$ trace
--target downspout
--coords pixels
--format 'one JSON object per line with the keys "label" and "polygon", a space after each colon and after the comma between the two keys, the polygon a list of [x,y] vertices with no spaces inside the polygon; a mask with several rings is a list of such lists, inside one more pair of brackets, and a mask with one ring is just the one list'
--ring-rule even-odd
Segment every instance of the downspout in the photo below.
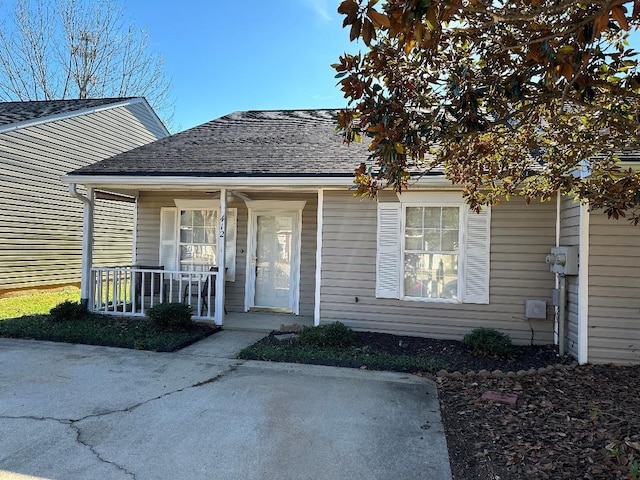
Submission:
{"label": "downspout", "polygon": [[68,187],[70,194],[79,200],[84,204],[83,213],[82,257],[81,276],[81,304],[90,308],[89,302],[91,298],[91,281],[90,283],[91,274],[93,243],[93,234],[94,194],[92,188],[87,188],[87,196],[82,195],[77,190],[76,183],[70,183]]}
{"label": "downspout", "polygon": [[[560,190],[557,191],[556,214],[556,239],[555,245],[556,247],[560,246],[561,230],[561,195]],[[554,307],[555,312],[554,339],[554,344],[559,345],[560,312],[559,304]],[[559,274],[555,274],[555,282],[554,286],[556,291],[559,291],[560,281]]]}

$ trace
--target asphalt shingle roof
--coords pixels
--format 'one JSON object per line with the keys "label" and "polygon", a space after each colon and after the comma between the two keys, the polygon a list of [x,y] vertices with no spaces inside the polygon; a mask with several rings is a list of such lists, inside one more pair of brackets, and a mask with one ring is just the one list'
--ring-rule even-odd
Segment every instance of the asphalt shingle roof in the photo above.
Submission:
{"label": "asphalt shingle roof", "polygon": [[15,102],[0,102],[0,126],[4,126],[25,121],[29,121],[38,119],[49,116],[73,112],[81,109],[98,107],[126,100],[126,98],[105,98],[101,99],[77,99]]}
{"label": "asphalt shingle roof", "polygon": [[357,143],[345,145],[340,134],[335,131],[335,110],[300,110],[280,111],[249,111],[233,113],[174,135],[117,155],[74,171],[69,175],[148,176],[258,177],[297,176],[303,177],[322,176],[352,176],[354,168],[367,159],[368,151],[365,145]]}

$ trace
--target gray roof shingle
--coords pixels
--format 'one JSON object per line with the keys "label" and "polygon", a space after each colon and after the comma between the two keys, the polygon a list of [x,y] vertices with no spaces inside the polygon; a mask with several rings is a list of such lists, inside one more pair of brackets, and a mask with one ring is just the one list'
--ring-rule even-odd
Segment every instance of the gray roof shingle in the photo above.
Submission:
{"label": "gray roof shingle", "polygon": [[283,177],[346,176],[353,175],[353,169],[368,158],[367,145],[354,143],[345,145],[340,134],[335,131],[337,110],[279,110],[275,111],[249,111],[233,113],[171,136],[120,154],[74,171],[69,175],[146,176],[256,177]]}
{"label": "gray roof shingle", "polygon": [[73,112],[81,109],[98,107],[126,100],[133,97],[125,98],[82,99],[56,100],[33,101],[17,102],[0,102],[0,127],[26,121],[36,120],[45,117]]}

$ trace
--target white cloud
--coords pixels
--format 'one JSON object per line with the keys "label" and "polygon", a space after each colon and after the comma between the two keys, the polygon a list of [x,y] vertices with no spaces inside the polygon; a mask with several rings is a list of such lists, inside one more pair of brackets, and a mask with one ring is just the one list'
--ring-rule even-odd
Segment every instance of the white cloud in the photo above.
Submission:
{"label": "white cloud", "polygon": [[334,5],[335,3],[328,0],[304,0],[305,3],[309,5],[318,16],[323,20],[331,20],[331,16],[329,13],[329,4]]}

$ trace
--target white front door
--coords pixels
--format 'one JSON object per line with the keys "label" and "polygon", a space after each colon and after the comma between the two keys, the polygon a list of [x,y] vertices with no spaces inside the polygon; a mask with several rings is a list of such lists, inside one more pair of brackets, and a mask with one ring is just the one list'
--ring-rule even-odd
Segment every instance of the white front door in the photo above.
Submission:
{"label": "white front door", "polygon": [[260,308],[297,313],[300,243],[299,211],[254,211],[251,216],[252,244],[250,248],[250,268],[248,277],[252,288],[249,289],[248,308]]}

